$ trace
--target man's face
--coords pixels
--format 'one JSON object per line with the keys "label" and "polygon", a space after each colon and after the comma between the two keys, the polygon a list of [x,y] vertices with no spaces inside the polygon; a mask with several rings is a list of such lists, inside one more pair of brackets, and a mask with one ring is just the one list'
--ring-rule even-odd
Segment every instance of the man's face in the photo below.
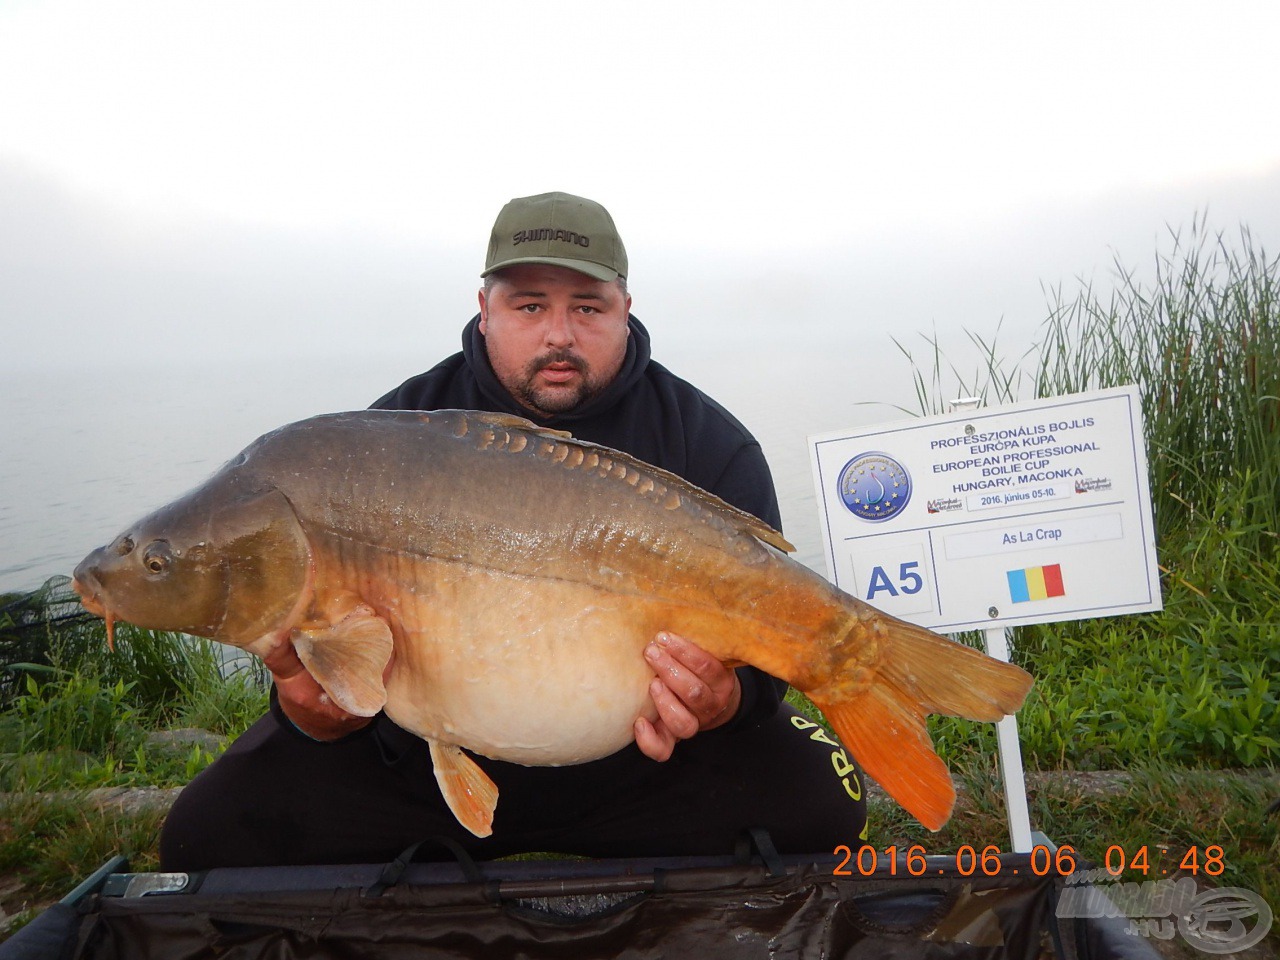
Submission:
{"label": "man's face", "polygon": [[567,268],[538,264],[513,265],[497,274],[488,292],[480,290],[480,332],[484,335],[490,363],[501,383],[521,405],[544,417],[572,410],[600,393],[616,378],[625,357],[628,332],[627,321],[631,300],[615,282],[602,282]]}

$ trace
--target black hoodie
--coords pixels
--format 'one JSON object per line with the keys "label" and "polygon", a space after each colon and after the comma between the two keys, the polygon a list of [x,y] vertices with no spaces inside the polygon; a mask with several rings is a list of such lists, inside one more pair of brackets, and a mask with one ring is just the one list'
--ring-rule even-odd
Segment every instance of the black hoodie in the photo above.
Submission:
{"label": "black hoodie", "polygon": [[[547,418],[537,416],[516,401],[498,379],[489,362],[477,314],[462,331],[462,350],[375,401],[373,408],[406,410],[467,409],[515,414],[546,427],[570,431],[576,438],[615,448],[674,473],[780,529],[780,515],[772,479],[760,445],[736,418],[705,394],[651,359],[649,333],[634,316],[629,317],[630,332],[625,360],[617,377],[601,394],[573,411]],[[757,670],[739,669],[743,692],[742,707],[729,729],[773,713],[786,685]]]}

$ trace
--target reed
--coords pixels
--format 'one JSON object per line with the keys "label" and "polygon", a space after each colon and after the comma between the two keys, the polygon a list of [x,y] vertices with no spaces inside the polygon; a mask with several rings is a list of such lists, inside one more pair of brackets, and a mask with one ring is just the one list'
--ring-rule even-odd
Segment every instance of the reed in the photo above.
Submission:
{"label": "reed", "polygon": [[1147,436],[1153,503],[1158,532],[1163,537],[1200,536],[1206,523],[1218,522],[1228,509],[1242,548],[1256,550],[1265,560],[1276,556],[1280,526],[1280,257],[1270,256],[1244,225],[1233,240],[1223,232],[1210,233],[1201,215],[1185,230],[1169,230],[1168,250],[1157,251],[1149,274],[1115,263],[1116,283],[1104,293],[1085,282],[1070,296],[1060,287],[1049,289],[1049,314],[1029,352],[1012,359],[1002,354],[995,337],[967,334],[977,354],[973,371],[944,354],[935,335],[924,337],[928,352],[917,357],[903,342],[896,345],[911,363],[919,414],[945,413],[947,397],[974,396],[992,406],[1130,384],[1139,386]]}

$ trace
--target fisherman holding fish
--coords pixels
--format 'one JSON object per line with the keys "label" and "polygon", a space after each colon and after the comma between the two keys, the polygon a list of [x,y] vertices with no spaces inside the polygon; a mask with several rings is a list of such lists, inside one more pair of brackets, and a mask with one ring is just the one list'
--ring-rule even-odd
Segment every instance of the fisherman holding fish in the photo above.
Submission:
{"label": "fisherman holding fish", "polygon": [[[73,581],[85,607],[113,622],[211,637],[261,656],[275,678],[271,710],[181,792],[160,836],[161,868],[386,861],[424,837],[451,837],[484,859],[533,849],[599,856],[676,856],[726,853],[748,828],[767,828],[779,850],[811,853],[866,839],[863,782],[852,756],[925,826],[938,830],[951,814],[956,789],[924,726],[929,713],[996,722],[1021,705],[1033,680],[1023,670],[874,609],[786,555],[772,482],[758,443],[717,403],[649,359],[649,335],[630,312],[626,253],[605,207],[561,192],[509,201],[493,227],[478,314],[463,333],[463,351],[388,393],[370,410],[313,417],[267,433],[189,494],[147,515],[78,564]],[[783,680],[810,697],[850,750],[781,700]]]}
{"label": "fisherman holding fish", "polygon": [[[424,837],[447,835],[484,859],[532,850],[612,857],[726,854],[745,828],[764,827],[782,852],[816,853],[867,837],[861,774],[839,742],[780,699],[786,684],[755,667],[730,668],[698,646],[698,636],[676,636],[667,623],[635,657],[648,676],[651,702],[633,724],[634,743],[601,758],[565,766],[528,766],[461,752],[445,753],[386,717],[357,716],[338,706],[299,658],[294,644],[283,643],[264,657],[276,683],[270,711],[183,790],[165,824],[161,844],[162,870],[190,870],[227,866],[385,861]],[[631,313],[626,252],[609,213],[597,203],[559,192],[511,200],[493,225],[476,315],[463,330],[462,351],[383,396],[373,407],[391,410],[473,410],[517,418],[630,454],[703,488],[745,512],[741,519],[760,540],[781,543],[777,499],[761,448],[747,430],[716,402],[651,359],[649,333]],[[447,786],[477,767],[503,798],[491,822],[464,830],[454,817],[470,786],[446,803]],[[570,704],[546,702],[537,707],[552,718]],[[587,703],[595,686],[590,675],[576,686]]]}
{"label": "fisherman holding fish", "polygon": [[[814,854],[866,838],[862,777],[854,759],[927,828],[938,830],[952,814],[956,790],[924,723],[934,713],[994,722],[1020,707],[1033,681],[1024,670],[875,609],[789,557],[769,476],[758,444],[721,406],[650,359],[647,332],[629,312],[626,255],[610,216],[598,204],[561,193],[512,200],[499,216],[488,251],[479,314],[465,330],[462,351],[379,400],[375,409],[318,416],[266,433],[191,492],[141,518],[77,565],[72,582],[86,608],[106,619],[109,643],[115,621],[212,638],[261,656],[275,678],[271,710],[182,791],[161,832],[161,866],[167,870],[388,860],[427,837],[453,839],[484,859],[532,849],[611,857],[724,854],[751,828],[765,829],[781,851]],[[783,680],[808,696],[844,743],[780,700]]]}

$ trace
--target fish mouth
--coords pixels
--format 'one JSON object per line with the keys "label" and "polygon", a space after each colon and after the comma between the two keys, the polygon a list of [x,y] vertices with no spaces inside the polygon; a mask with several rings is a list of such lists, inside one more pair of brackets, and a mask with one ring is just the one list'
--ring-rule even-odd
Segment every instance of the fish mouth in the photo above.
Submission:
{"label": "fish mouth", "polygon": [[77,594],[83,607],[89,612],[103,618],[106,624],[107,644],[110,651],[114,652],[114,627],[115,619],[110,610],[101,598],[101,586],[89,571],[77,570],[70,585]]}
{"label": "fish mouth", "polygon": [[82,605],[90,612],[99,616],[104,616],[106,609],[100,598],[101,587],[89,572],[77,571],[70,585],[79,597]]}

